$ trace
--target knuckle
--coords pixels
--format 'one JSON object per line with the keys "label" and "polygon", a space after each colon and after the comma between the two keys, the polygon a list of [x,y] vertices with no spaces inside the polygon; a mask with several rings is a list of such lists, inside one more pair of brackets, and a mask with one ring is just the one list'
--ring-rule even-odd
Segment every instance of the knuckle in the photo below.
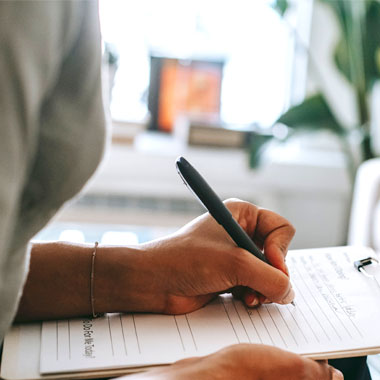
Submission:
{"label": "knuckle", "polygon": [[296,229],[290,222],[288,228],[291,235],[294,236],[296,232]]}
{"label": "knuckle", "polygon": [[244,203],[243,201],[237,198],[229,198],[225,200],[224,203],[229,210],[232,211],[238,208],[240,204]]}
{"label": "knuckle", "polygon": [[304,360],[305,359],[300,356],[296,355],[293,357],[292,366],[293,370],[298,376],[298,378],[303,379],[309,379],[308,374],[309,371],[308,361]]}
{"label": "knuckle", "polygon": [[227,198],[223,203],[229,208],[234,208],[244,206],[252,207],[258,210],[259,209],[258,206],[254,205],[254,204],[247,201],[242,200],[238,198]]}
{"label": "knuckle", "polygon": [[224,203],[229,205],[232,204],[242,202],[244,202],[238,198],[229,198],[225,200]]}
{"label": "knuckle", "polygon": [[241,213],[242,212],[243,212],[245,216],[249,219],[257,214],[258,210],[259,210],[258,206],[257,206],[252,203],[236,198],[229,198],[224,201],[224,203],[229,210],[235,217]]}
{"label": "knuckle", "polygon": [[292,365],[293,369],[299,378],[307,380],[327,380],[331,379],[331,375],[330,366],[326,363],[316,362],[313,360],[301,357],[297,355],[294,359]]}
{"label": "knuckle", "polygon": [[320,372],[317,377],[316,375],[315,378],[317,379],[322,379],[329,380],[333,378],[333,367],[332,367],[327,363],[319,363],[320,368]]}

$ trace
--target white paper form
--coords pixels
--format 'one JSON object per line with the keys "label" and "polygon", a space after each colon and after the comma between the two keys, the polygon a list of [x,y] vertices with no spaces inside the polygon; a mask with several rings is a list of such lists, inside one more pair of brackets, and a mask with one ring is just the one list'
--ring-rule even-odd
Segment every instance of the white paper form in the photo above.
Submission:
{"label": "white paper form", "polygon": [[376,282],[365,277],[354,268],[353,262],[374,253],[369,250],[350,247],[289,251],[287,262],[296,296],[296,306],[271,304],[264,305],[256,309],[249,309],[229,295],[221,296],[205,307],[192,313],[177,316],[146,314],[112,314],[101,318],[44,322],[42,330],[41,357],[41,373],[75,372],[81,370],[147,366],[170,363],[181,358],[210,353],[229,345],[239,343],[263,343],[317,358],[351,356],[380,351],[380,331],[372,325],[380,320],[380,288]]}

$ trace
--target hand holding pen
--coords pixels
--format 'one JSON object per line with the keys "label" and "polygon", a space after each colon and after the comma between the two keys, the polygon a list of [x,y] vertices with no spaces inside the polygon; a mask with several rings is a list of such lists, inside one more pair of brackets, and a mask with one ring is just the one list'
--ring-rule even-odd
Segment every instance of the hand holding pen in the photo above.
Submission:
{"label": "hand holding pen", "polygon": [[[235,219],[233,218],[232,214],[196,169],[183,157],[179,157],[176,161],[177,170],[185,184],[216,221],[222,226],[238,247],[245,249],[261,261],[269,265],[273,265],[287,274],[288,272],[285,263],[282,259],[284,256],[278,256],[274,255],[271,259],[270,253],[270,249],[266,249],[270,254],[266,257]],[[258,236],[257,231],[254,235]],[[293,290],[291,295],[294,297]],[[287,247],[284,247],[285,252]],[[291,303],[294,305],[293,300]]]}

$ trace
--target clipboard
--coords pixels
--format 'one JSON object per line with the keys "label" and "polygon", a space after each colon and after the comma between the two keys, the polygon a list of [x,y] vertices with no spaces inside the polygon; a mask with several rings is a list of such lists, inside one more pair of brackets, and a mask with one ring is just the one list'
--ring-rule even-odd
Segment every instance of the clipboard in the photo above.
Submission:
{"label": "clipboard", "polygon": [[[289,251],[287,261],[296,297],[296,307],[283,305],[264,305],[257,309],[246,310],[244,306],[229,296],[225,296],[197,311],[178,318],[187,319],[197,340],[198,351],[188,351],[188,355],[205,355],[225,346],[236,343],[260,343],[272,345],[315,359],[328,359],[361,356],[380,353],[380,330],[371,328],[380,319],[380,288],[376,282],[369,279],[363,272],[375,266],[375,260],[364,261],[363,257],[375,259],[376,255],[371,249],[363,247],[331,247],[315,249]],[[140,337],[141,358],[135,362],[123,354],[124,346],[114,347],[114,358],[107,353],[108,326],[133,317],[129,313],[121,316],[106,316],[96,319],[93,335],[97,352],[101,354],[92,361],[83,362],[79,356],[83,354],[83,346],[80,342],[83,320],[72,320],[72,337],[71,348],[75,347],[78,355],[71,351],[71,358],[65,355],[65,342],[54,339],[61,333],[55,329],[55,322],[45,322],[41,325],[16,325],[6,336],[0,377],[10,380],[25,380],[69,378],[94,378],[141,371],[160,365],[166,365],[175,360],[186,357],[186,352],[181,351],[181,342],[176,346],[176,328],[187,328],[185,324],[176,324],[173,316],[134,314],[136,329],[131,335]],[[174,349],[174,355],[163,358],[159,354],[170,346]],[[133,345],[128,340],[129,353]],[[62,356],[56,355],[57,346]],[[67,329],[62,332],[67,337]]]}

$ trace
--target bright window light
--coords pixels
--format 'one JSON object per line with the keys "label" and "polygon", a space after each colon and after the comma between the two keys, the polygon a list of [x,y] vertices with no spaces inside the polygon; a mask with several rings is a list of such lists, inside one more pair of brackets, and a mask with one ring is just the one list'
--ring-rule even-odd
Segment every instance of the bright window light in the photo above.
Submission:
{"label": "bright window light", "polygon": [[144,121],[147,116],[147,94],[149,82],[149,54],[153,52],[158,55],[179,58],[218,59],[223,58],[225,62],[221,100],[221,117],[224,122],[236,124],[245,124],[256,123],[262,126],[271,125],[285,109],[288,101],[291,72],[292,51],[294,44],[292,32],[277,12],[272,9],[271,1],[259,0],[197,0],[187,1],[165,0],[100,0],[100,15],[103,39],[116,47],[119,55],[119,67],[117,71],[112,97],[111,112],[114,119],[132,121]]}
{"label": "bright window light", "polygon": [[58,241],[66,241],[76,243],[84,243],[85,241],[85,237],[83,232],[79,230],[73,229],[65,229],[60,233]]}
{"label": "bright window light", "polygon": [[108,231],[103,234],[101,239],[101,243],[107,245],[134,245],[139,243],[137,234],[133,232],[119,231]]}

